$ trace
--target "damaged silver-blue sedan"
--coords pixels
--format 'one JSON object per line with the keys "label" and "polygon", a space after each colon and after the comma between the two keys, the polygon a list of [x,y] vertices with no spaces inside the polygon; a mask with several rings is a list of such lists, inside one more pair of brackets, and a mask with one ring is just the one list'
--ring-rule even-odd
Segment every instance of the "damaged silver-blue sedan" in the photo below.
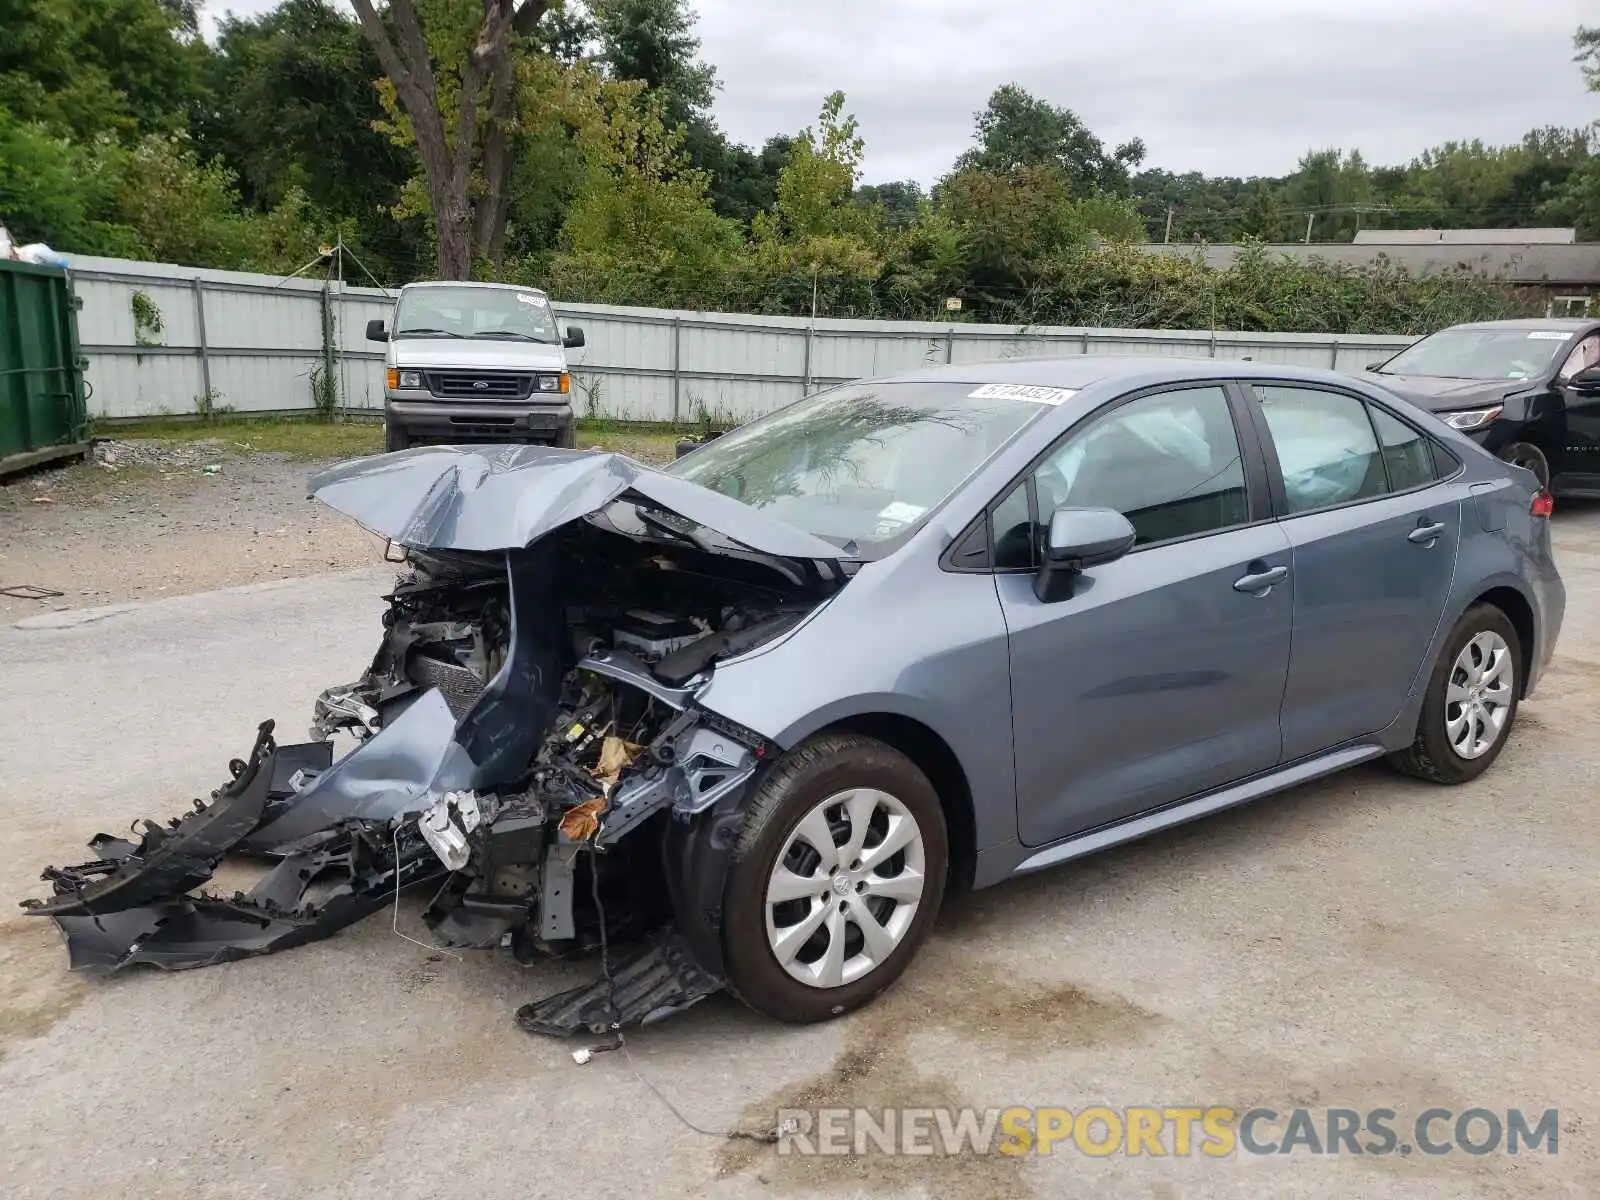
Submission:
{"label": "damaged silver-blue sedan", "polygon": [[[1546,527],[1551,503],[1534,478],[1365,380],[1263,364],[1086,358],[962,366],[834,388],[722,436],[659,472],[617,455],[532,447],[428,447],[348,463],[312,477],[311,493],[404,552],[377,653],[361,678],[317,697],[309,742],[280,742],[268,721],[219,789],[180,818],[92,839],[93,862],[44,872],[53,894],[25,904],[63,929],[74,969],[189,968],[272,952],[325,936],[425,884],[432,935],[451,947],[502,947],[524,960],[596,947],[608,956],[603,981],[523,1007],[522,1026],[555,1035],[651,1020],[727,986],[753,1007],[786,1021],[822,1020],[862,1005],[895,980],[927,934],[949,882],[983,886],[1161,829],[1375,757],[1435,782],[1462,783],[1488,769],[1551,655],[1565,602]],[[263,855],[272,865],[248,894],[203,890],[229,854]]]}

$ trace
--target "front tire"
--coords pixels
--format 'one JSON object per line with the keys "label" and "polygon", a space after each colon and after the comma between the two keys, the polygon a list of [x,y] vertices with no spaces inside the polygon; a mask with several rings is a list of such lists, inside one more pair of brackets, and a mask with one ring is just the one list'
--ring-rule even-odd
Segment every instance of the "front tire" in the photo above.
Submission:
{"label": "front tire", "polygon": [[397,425],[391,420],[385,420],[385,446],[386,452],[393,452],[408,449],[411,444],[411,440],[405,428]]}
{"label": "front tire", "polygon": [[939,797],[925,775],[903,754],[876,740],[853,734],[827,735],[801,745],[779,761],[758,788],[735,849],[725,896],[724,931],[725,966],[732,991],[751,1007],[785,1022],[810,1023],[842,1015],[869,1002],[898,979],[931,929],[940,905],[948,871],[948,838]]}
{"label": "front tire", "polygon": [[1403,773],[1442,784],[1461,784],[1482,775],[1503,750],[1515,720],[1522,688],[1522,651],[1515,627],[1500,608],[1481,603],[1470,608],[1453,631],[1431,676],[1413,745],[1388,760]]}
{"label": "front tire", "polygon": [[1530,470],[1537,478],[1541,489],[1548,491],[1550,486],[1551,472],[1547,458],[1540,448],[1528,442],[1514,442],[1501,449],[1499,456],[1503,462]]}

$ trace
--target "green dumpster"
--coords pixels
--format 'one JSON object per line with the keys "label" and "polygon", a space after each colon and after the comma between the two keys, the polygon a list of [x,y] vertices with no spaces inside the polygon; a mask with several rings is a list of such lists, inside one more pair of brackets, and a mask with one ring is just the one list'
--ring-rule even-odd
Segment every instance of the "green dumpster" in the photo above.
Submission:
{"label": "green dumpster", "polygon": [[83,374],[86,363],[80,356],[76,322],[77,304],[67,273],[60,269],[0,259],[0,476],[53,459],[83,455],[87,449],[87,420]]}

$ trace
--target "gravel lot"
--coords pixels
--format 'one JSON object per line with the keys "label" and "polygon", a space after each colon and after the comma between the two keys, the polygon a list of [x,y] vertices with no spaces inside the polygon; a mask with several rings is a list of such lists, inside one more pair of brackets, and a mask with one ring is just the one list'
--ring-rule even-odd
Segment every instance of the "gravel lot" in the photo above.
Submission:
{"label": "gravel lot", "polygon": [[95,462],[36,473],[0,486],[0,586],[33,585],[62,593],[34,601],[0,594],[0,619],[47,611],[94,606],[328,572],[381,562],[384,543],[305,497],[306,475],[326,462],[295,460],[281,453],[243,453],[221,438],[176,442],[124,442],[97,449]]}
{"label": "gravel lot", "polygon": [[[362,433],[349,426],[300,428],[290,425],[267,426],[267,436],[278,442],[304,442],[297,455],[246,449],[251,437],[262,438],[259,428],[242,424],[224,436],[186,440],[128,440],[99,444],[90,463],[39,472],[0,483],[0,619],[202,591],[369,566],[382,561],[384,543],[305,497],[306,475],[339,459],[304,453],[328,441],[327,434]],[[675,435],[634,430],[580,428],[581,445],[616,450],[649,463],[671,460]],[[29,585],[60,594],[31,599],[5,594],[4,588]],[[374,447],[381,447],[381,428],[370,425]]]}
{"label": "gravel lot", "polygon": [[[427,1197],[861,1195],[997,1198],[1092,1194],[1139,1196],[1573,1197],[1600,1194],[1600,983],[1600,757],[1591,717],[1600,698],[1600,508],[1564,505],[1555,526],[1570,606],[1557,662],[1493,771],[1472,786],[1442,790],[1367,767],[1063,868],[958,900],[903,983],[866,1012],[823,1027],[771,1025],[721,997],[629,1040],[638,1069],[702,1126],[770,1125],[777,1106],[1192,1104],[1391,1107],[1412,1118],[1425,1107],[1562,1110],[1558,1156],[1127,1158],[779,1158],[770,1147],[691,1133],[613,1053],[576,1067],[565,1045],[523,1036],[511,1023],[516,1005],[589,976],[592,962],[520,968],[498,955],[433,953],[395,937],[387,914],[283,956],[168,976],[149,971],[103,981],[71,976],[49,925],[0,916],[0,1190],[4,1197]],[[58,628],[0,628],[0,792],[9,821],[0,897],[36,894],[42,864],[76,860],[87,837],[140,816],[168,816],[213,786],[264,715],[299,729],[319,688],[357,673],[374,646],[384,570],[372,569],[157,600],[115,613],[61,614]],[[134,489],[42,516],[6,508],[5,580],[49,564],[18,553],[29,537],[114,561],[116,576],[153,593],[163,582],[140,563],[162,537],[121,531],[116,503],[154,509],[183,546],[220,545],[229,529],[283,571],[361,563],[368,547],[288,500],[228,501],[217,479],[269,490],[304,467],[255,461],[162,493],[159,506]],[[400,905],[400,930],[420,934],[416,901]],[[225,581],[270,579],[252,560]],[[282,546],[342,546],[291,560]]]}

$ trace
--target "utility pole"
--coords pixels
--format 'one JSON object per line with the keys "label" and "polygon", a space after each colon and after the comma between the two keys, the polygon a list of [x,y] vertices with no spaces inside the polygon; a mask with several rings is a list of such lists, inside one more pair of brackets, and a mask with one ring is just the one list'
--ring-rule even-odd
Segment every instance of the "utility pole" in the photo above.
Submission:
{"label": "utility pole", "polygon": [[1306,232],[1304,240],[1306,244],[1310,243],[1316,213],[1313,212],[1308,214]]}
{"label": "utility pole", "polygon": [[1166,218],[1165,231],[1163,239],[1163,244],[1170,244],[1174,212],[1173,207],[1169,205],[1167,209]]}

